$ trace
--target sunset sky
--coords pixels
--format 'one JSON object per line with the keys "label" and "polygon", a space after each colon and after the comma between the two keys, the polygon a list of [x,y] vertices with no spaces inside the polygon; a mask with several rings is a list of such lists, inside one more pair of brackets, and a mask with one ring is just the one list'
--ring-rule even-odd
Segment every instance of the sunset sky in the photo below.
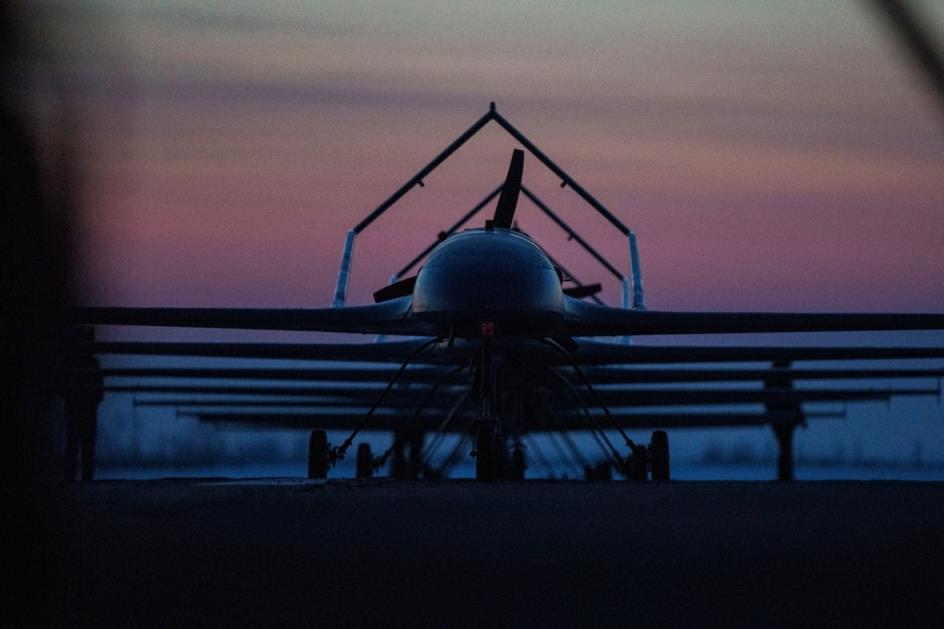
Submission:
{"label": "sunset sky", "polygon": [[[37,3],[84,125],[85,176],[81,278],[90,303],[116,305],[329,306],[345,233],[488,109],[488,101],[638,234],[649,307],[661,309],[940,310],[944,295],[944,116],[871,7],[857,1],[725,2],[344,2],[91,2],[84,10],[62,3]],[[357,244],[349,302],[364,304],[397,268],[501,181],[515,142],[491,125],[362,235]],[[626,242],[534,159],[527,158],[524,182],[621,267],[626,265]],[[587,282],[609,279],[587,255],[522,199],[519,224]],[[944,1],[918,3],[933,32],[944,38]],[[618,303],[618,285],[609,280],[605,297]]]}

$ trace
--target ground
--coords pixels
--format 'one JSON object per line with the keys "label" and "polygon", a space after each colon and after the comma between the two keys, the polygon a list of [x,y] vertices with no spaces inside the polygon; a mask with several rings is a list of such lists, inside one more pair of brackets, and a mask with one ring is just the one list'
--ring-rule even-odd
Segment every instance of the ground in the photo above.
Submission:
{"label": "ground", "polygon": [[944,483],[726,483],[530,482],[481,484],[470,481],[248,481],[166,480],[135,482],[113,481],[3,491],[6,505],[29,505],[36,527],[22,544],[28,551],[26,594],[14,602],[19,624],[143,625],[478,626],[488,624],[529,626],[707,624],[766,626],[858,624],[929,625],[944,614]]}

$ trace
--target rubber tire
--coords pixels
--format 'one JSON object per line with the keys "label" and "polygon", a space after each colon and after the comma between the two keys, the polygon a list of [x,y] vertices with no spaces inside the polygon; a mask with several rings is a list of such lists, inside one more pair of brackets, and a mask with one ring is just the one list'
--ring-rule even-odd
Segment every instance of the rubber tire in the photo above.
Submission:
{"label": "rubber tire", "polygon": [[629,469],[628,480],[643,481],[647,479],[648,458],[644,448],[639,447],[639,451],[631,453],[629,460]]}
{"label": "rubber tire", "polygon": [[523,480],[525,475],[526,463],[526,456],[522,447],[512,449],[510,469],[510,478],[514,480]]}
{"label": "rubber tire", "polygon": [[322,479],[327,477],[328,465],[328,445],[326,432],[322,430],[313,430],[310,435],[309,448],[308,473],[308,478],[313,479]]}
{"label": "rubber tire", "polygon": [[371,478],[373,475],[373,457],[371,447],[369,443],[359,443],[356,456],[356,478],[361,479]]}
{"label": "rubber tire", "polygon": [[511,469],[510,468],[511,464],[508,449],[506,446],[506,441],[504,437],[496,434],[493,442],[494,444],[495,461],[494,466],[494,479],[506,479],[510,478]]}
{"label": "rubber tire", "polygon": [[661,429],[652,433],[649,449],[649,456],[651,475],[652,479],[658,481],[666,481],[670,480],[670,465],[668,439],[667,433]]}
{"label": "rubber tire", "polygon": [[483,422],[478,425],[476,433],[475,447],[476,455],[475,470],[476,480],[489,482],[495,480],[497,466],[495,425],[490,422]]}
{"label": "rubber tire", "polygon": [[600,461],[594,470],[594,480],[612,480],[612,464],[608,461]]}

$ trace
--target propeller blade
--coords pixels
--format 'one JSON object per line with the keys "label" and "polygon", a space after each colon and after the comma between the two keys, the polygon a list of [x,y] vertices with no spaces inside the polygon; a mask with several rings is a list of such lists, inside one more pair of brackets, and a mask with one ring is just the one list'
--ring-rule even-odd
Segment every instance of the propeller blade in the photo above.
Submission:
{"label": "propeller blade", "polygon": [[602,288],[600,282],[587,285],[580,285],[563,289],[563,293],[568,296],[580,299],[593,296],[601,292]]}
{"label": "propeller blade", "polygon": [[510,229],[513,224],[513,220],[521,185],[523,171],[524,151],[515,148],[494,216],[493,223],[495,227]]}
{"label": "propeller blade", "polygon": [[379,303],[400,297],[411,296],[416,282],[417,276],[411,276],[384,287],[373,293],[375,303]]}

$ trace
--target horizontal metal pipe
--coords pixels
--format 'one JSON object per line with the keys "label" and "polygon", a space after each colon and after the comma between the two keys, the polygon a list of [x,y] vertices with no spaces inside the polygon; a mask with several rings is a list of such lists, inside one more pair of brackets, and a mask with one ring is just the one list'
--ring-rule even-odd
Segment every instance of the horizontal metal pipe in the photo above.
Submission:
{"label": "horizontal metal pipe", "polygon": [[539,198],[530,191],[526,186],[522,186],[521,190],[529,200],[531,200],[535,205],[567,234],[569,238],[574,240],[616,278],[622,280],[623,275],[601,254],[587,242],[561,218],[552,210]]}
{"label": "horizontal metal pipe", "polygon": [[479,119],[449,145],[415,175],[370,213],[352,229],[356,233],[360,233],[411,189],[422,182],[429,174],[497,115],[492,107],[488,112]]}
{"label": "horizontal metal pipe", "polygon": [[428,246],[419,254],[406,265],[397,272],[391,279],[391,283],[401,278],[412,269],[420,262],[446,237],[454,233],[464,225],[498,195],[503,186],[499,185],[483,199],[464,215],[455,223],[446,230],[442,232],[443,237],[439,238]]}
{"label": "horizontal metal pipe", "polygon": [[494,120],[553,172],[605,218],[625,235],[629,234],[629,228],[625,225],[579,184],[500,114],[495,111],[493,115]]}

